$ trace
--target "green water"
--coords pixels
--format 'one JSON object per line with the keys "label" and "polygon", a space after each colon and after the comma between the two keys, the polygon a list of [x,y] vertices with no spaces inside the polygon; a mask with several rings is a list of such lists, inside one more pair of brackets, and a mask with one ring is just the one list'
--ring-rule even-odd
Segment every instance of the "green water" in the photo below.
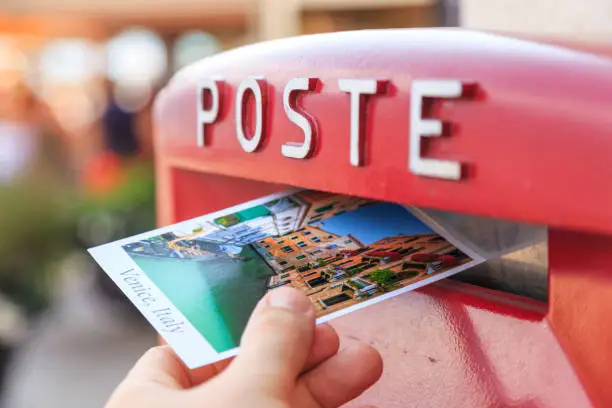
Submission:
{"label": "green water", "polygon": [[250,260],[240,262],[229,258],[220,258],[201,261],[143,257],[133,256],[134,261],[219,353],[237,346],[248,319],[257,302],[265,293],[267,280],[272,271],[251,247],[245,247],[240,255]]}

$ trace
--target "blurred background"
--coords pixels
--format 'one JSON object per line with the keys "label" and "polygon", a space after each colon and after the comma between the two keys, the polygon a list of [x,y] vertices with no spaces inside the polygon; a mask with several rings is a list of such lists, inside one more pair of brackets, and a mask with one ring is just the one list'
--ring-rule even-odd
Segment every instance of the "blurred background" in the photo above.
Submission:
{"label": "blurred background", "polygon": [[0,398],[1,407],[101,407],[113,388],[145,348],[156,343],[156,337],[84,253],[85,248],[154,228],[155,207],[150,112],[155,95],[176,70],[196,60],[251,42],[296,35],[369,28],[456,26],[541,35],[547,37],[601,43],[612,41],[612,0],[596,0],[386,0],[149,0],[3,0],[0,4]]}

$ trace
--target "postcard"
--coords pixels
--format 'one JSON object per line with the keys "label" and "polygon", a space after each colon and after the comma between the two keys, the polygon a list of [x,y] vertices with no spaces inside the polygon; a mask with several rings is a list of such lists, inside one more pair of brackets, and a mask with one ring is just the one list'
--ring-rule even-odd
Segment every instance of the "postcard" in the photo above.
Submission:
{"label": "postcard", "polygon": [[240,339],[249,317],[256,304],[267,292],[283,286],[291,286],[302,291],[310,298],[317,312],[317,322],[321,323],[450,276],[484,261],[483,256],[448,233],[422,211],[395,204],[310,190],[293,190],[252,201],[214,213],[90,249],[93,257],[190,368],[196,368],[237,354]]}

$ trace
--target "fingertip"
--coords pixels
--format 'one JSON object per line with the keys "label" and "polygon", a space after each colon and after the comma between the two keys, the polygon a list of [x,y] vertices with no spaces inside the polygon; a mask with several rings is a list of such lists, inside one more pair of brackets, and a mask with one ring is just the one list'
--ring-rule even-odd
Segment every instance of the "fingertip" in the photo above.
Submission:
{"label": "fingertip", "polygon": [[363,376],[364,386],[369,387],[378,381],[382,376],[384,369],[384,362],[380,353],[373,347],[367,344],[359,342],[349,346],[350,353],[355,356],[361,363],[360,371],[365,374]]}
{"label": "fingertip", "polygon": [[356,343],[343,349],[338,353],[304,375],[302,379],[313,397],[323,406],[339,406],[359,396],[379,380],[383,371],[383,361],[379,353],[372,347],[363,343]]}
{"label": "fingertip", "polygon": [[134,367],[133,371],[138,372],[141,367],[144,366],[148,367],[152,366],[158,366],[166,364],[170,360],[174,360],[176,357],[173,351],[170,346],[164,344],[162,345],[154,346],[145,351]]}
{"label": "fingertip", "polygon": [[334,355],[338,352],[340,345],[340,339],[336,331],[331,325],[325,323],[316,326],[315,330],[313,343],[303,372],[307,372]]}
{"label": "fingertip", "polygon": [[314,307],[311,301],[303,292],[288,286],[284,286],[279,288],[271,290],[264,298],[264,304],[268,306],[288,309],[297,313],[305,313],[314,315]]}
{"label": "fingertip", "polygon": [[317,326],[315,330],[316,330],[316,334],[320,338],[319,341],[324,342],[329,346],[337,351],[340,345],[340,338],[338,334],[335,329],[329,323],[324,323]]}
{"label": "fingertip", "polygon": [[234,356],[229,358],[224,360],[222,360],[212,364],[197,368],[189,370],[188,375],[192,386],[197,386],[207,382],[218,375],[226,369],[233,360]]}
{"label": "fingertip", "polygon": [[126,379],[127,382],[154,383],[174,388],[184,388],[189,387],[190,383],[186,368],[174,352],[170,346],[165,345],[153,346],[145,352],[130,371]]}

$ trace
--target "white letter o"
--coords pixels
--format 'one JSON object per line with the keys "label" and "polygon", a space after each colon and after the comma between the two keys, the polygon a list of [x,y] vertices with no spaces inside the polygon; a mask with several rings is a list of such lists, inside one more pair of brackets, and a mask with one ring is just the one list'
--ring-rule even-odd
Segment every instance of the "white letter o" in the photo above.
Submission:
{"label": "white letter o", "polygon": [[[236,98],[236,114],[235,118],[237,139],[245,152],[253,152],[259,149],[262,141],[264,126],[264,100],[263,98],[266,86],[264,81],[253,77],[250,77],[243,80],[237,89]],[[247,91],[252,91],[255,102],[255,128],[254,133],[249,140],[245,135],[243,117],[243,112],[246,107],[246,103],[245,96]]]}

